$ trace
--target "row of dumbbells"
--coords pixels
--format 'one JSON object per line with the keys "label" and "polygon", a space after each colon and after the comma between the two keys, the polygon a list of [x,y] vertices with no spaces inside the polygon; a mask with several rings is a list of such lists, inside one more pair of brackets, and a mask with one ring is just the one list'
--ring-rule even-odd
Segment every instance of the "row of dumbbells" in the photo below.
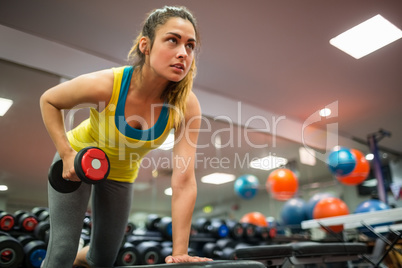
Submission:
{"label": "row of dumbbells", "polygon": [[276,228],[263,227],[248,223],[240,222],[232,220],[208,219],[201,218],[196,220],[193,226],[191,235],[194,239],[198,237],[202,237],[206,235],[212,237],[216,239],[231,238],[235,240],[248,242],[255,243],[263,243],[269,241],[276,236]]}
{"label": "row of dumbbells", "polygon": [[[216,260],[235,260],[235,250],[241,247],[264,244],[276,235],[275,229],[264,228],[250,224],[233,221],[214,219],[198,219],[192,225],[192,229],[190,239],[189,255],[194,255],[212,258]],[[116,266],[142,265],[163,263],[166,256],[172,254],[172,221],[170,217],[160,217],[154,214],[149,214],[145,224],[145,229],[138,229],[133,225],[128,225],[125,238],[116,261]]]}
{"label": "row of dumbbells", "polygon": [[[115,264],[115,266],[147,265],[164,263],[166,257],[172,254],[172,241],[163,241],[145,240],[147,238],[139,239],[134,236],[127,236],[124,241],[119,251]],[[198,242],[191,242],[188,250],[188,254],[212,258],[216,260],[235,260],[235,250],[241,247],[251,246],[250,244],[242,243],[229,238],[217,240],[216,242],[208,242],[204,243]],[[86,243],[89,243],[88,237],[85,233],[85,237]]]}
{"label": "row of dumbbells", "polygon": [[[144,241],[140,242],[136,240],[130,242],[128,238],[120,249],[115,265],[119,266],[146,265],[163,263],[166,257],[172,254],[172,241],[167,241],[160,242],[156,241]],[[211,258],[215,260],[235,260],[235,250],[242,247],[248,247],[252,245],[243,243],[230,239],[222,239],[216,241],[216,243],[211,242],[203,243],[192,243],[188,249],[188,254],[194,256],[198,256]]]}
{"label": "row of dumbbells", "polygon": [[[240,223],[233,221],[198,219],[192,226],[192,230],[190,238],[190,247],[188,251],[190,255],[204,256],[215,259],[230,260],[234,259],[234,253],[235,249],[244,246],[256,245],[267,242],[275,233],[271,230],[266,228],[261,228],[252,224]],[[138,228],[132,223],[128,223],[125,237],[118,254],[115,265],[120,266],[142,265],[163,263],[166,256],[172,254],[172,221],[170,217],[160,217],[155,214],[149,214],[145,223],[144,228]],[[90,215],[87,215],[84,220],[84,225],[81,236],[80,247],[84,247],[90,243],[90,236],[92,223]]]}
{"label": "row of dumbbells", "polygon": [[49,213],[47,208],[40,207],[36,207],[31,211],[19,210],[12,214],[5,211],[0,211],[0,231],[9,232],[20,232],[24,233],[34,232],[38,224],[42,222],[48,222]]}
{"label": "row of dumbbells", "polygon": [[[269,241],[276,236],[276,228],[262,227],[247,223],[243,223],[232,220],[212,219],[198,218],[192,225],[190,240],[205,242],[211,242],[224,238],[231,238],[235,240],[256,243],[263,243]],[[160,240],[171,240],[172,236],[172,221],[170,217],[160,217],[154,214],[149,214],[145,224],[145,230],[139,230],[134,228],[131,234],[136,235],[161,236]]]}
{"label": "row of dumbbells", "polygon": [[37,207],[29,211],[20,210],[12,214],[4,211],[0,212],[0,267],[16,268],[20,267],[35,268],[39,268],[46,255],[47,244],[49,237],[49,231],[50,225],[48,219],[49,213],[47,208]]}

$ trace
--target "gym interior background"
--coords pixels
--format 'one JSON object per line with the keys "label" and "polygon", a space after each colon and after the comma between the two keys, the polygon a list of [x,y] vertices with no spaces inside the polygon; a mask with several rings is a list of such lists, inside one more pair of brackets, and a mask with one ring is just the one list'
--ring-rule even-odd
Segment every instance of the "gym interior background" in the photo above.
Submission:
{"label": "gym interior background", "polygon": [[[370,153],[366,137],[382,128],[393,133],[379,142],[380,153],[388,182],[398,185],[402,184],[402,126],[400,119],[402,112],[401,98],[402,40],[398,40],[379,50],[360,59],[356,59],[330,45],[329,40],[349,28],[380,13],[399,28],[402,28],[402,2],[398,0],[375,1],[367,0],[345,1],[230,1],[130,1],[59,1],[42,0],[38,1],[0,1],[0,97],[14,100],[11,108],[0,120],[1,159],[0,164],[0,184],[8,185],[8,190],[0,193],[0,209],[11,212],[23,209],[29,210],[37,206],[47,206],[47,174],[55,149],[43,125],[39,108],[39,97],[48,88],[83,73],[125,64],[125,58],[146,11],[166,5],[185,5],[193,11],[199,22],[202,39],[202,44],[194,90],[199,98],[203,113],[202,130],[200,134],[196,173],[199,190],[194,217],[215,217],[239,219],[248,212],[256,211],[278,219],[284,201],[275,200],[264,187],[271,170],[267,171],[251,168],[250,159],[271,155],[283,157],[288,160],[286,167],[294,171],[299,181],[299,190],[295,196],[307,200],[317,192],[329,192],[345,201],[352,213],[361,202],[369,199],[376,186],[369,182],[356,186],[347,186],[336,180],[324,161],[329,148],[330,136],[335,133],[339,145],[359,150],[365,154]],[[171,168],[166,159],[170,158],[171,150],[155,150],[148,155],[136,182],[131,220],[140,225],[148,214],[170,215],[170,196],[163,193],[170,183]],[[220,185],[204,184],[200,178],[211,173],[231,173],[237,178],[245,174],[255,175],[259,181],[258,193],[251,199],[240,198],[234,191],[234,181]],[[87,114],[86,110],[65,112],[67,127],[78,124]],[[315,164],[306,164],[306,159],[301,159],[300,148],[310,148],[317,154]],[[333,115],[326,119],[315,116],[318,111],[328,106],[333,108]],[[388,203],[401,208],[402,202],[388,190]]]}

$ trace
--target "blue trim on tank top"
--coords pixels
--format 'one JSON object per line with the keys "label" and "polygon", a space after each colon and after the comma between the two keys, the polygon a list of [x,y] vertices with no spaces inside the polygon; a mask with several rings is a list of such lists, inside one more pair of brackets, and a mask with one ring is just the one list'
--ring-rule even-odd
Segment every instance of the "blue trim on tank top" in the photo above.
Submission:
{"label": "blue trim on tank top", "polygon": [[118,130],[124,135],[130,138],[145,141],[149,141],[154,140],[160,137],[163,133],[168,123],[169,111],[167,105],[164,104],[161,111],[157,121],[151,128],[144,130],[137,129],[132,127],[127,123],[125,115],[125,106],[127,95],[131,80],[132,74],[134,69],[133,66],[129,66],[124,69],[120,91],[119,97],[116,109],[115,116],[115,123]]}

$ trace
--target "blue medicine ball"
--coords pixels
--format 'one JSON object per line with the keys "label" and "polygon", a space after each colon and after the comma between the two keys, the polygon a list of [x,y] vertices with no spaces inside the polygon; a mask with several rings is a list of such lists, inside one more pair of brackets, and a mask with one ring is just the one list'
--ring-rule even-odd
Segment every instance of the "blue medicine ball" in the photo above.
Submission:
{"label": "blue medicine ball", "polygon": [[[365,213],[378,211],[390,209],[390,207],[385,203],[379,200],[375,199],[371,199],[363,202],[358,205],[354,213]],[[377,236],[368,229],[369,228],[363,227],[359,227],[358,230],[362,233],[370,237],[375,237]],[[392,222],[386,222],[388,223],[384,223],[371,225],[373,228],[381,226],[388,225],[392,224]]]}
{"label": "blue medicine ball", "polygon": [[356,161],[355,157],[351,151],[351,150],[345,147],[341,147],[338,149],[332,150],[328,157],[327,162],[329,170],[330,168],[331,173],[335,175],[336,176],[341,176],[346,175],[352,172],[354,169],[356,165]]}
{"label": "blue medicine ball", "polygon": [[390,209],[390,207],[385,203],[379,200],[375,199],[371,199],[363,202],[358,205],[355,211],[355,213],[361,213],[378,211],[383,210]]}
{"label": "blue medicine ball", "polygon": [[259,181],[257,177],[253,175],[247,174],[245,174],[236,179],[235,183],[234,184],[234,190],[236,194],[240,197],[244,199],[250,199],[254,198],[258,191],[259,185]]}
{"label": "blue medicine ball", "polygon": [[283,224],[288,225],[300,225],[302,221],[306,220],[307,219],[305,211],[306,211],[306,203],[303,199],[297,198],[293,198],[289,200],[283,205],[283,206],[280,213]]}

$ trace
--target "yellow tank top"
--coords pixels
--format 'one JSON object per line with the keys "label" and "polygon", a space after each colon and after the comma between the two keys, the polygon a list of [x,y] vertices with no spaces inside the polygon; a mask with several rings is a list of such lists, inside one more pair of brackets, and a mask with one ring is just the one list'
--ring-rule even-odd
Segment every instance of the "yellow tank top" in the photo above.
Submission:
{"label": "yellow tank top", "polygon": [[92,108],[90,110],[90,117],[73,129],[67,133],[67,137],[73,149],[77,151],[89,146],[95,146],[101,148],[108,155],[110,162],[110,171],[108,179],[123,182],[134,182],[137,176],[143,157],[150,151],[160,146],[167,138],[173,126],[167,105],[163,105],[162,110],[156,122],[151,128],[144,130],[139,130],[129,126],[124,115],[124,110],[127,94],[133,71],[133,66],[123,66],[125,67],[113,68],[114,76],[114,81],[112,97],[104,109],[100,112]]}

